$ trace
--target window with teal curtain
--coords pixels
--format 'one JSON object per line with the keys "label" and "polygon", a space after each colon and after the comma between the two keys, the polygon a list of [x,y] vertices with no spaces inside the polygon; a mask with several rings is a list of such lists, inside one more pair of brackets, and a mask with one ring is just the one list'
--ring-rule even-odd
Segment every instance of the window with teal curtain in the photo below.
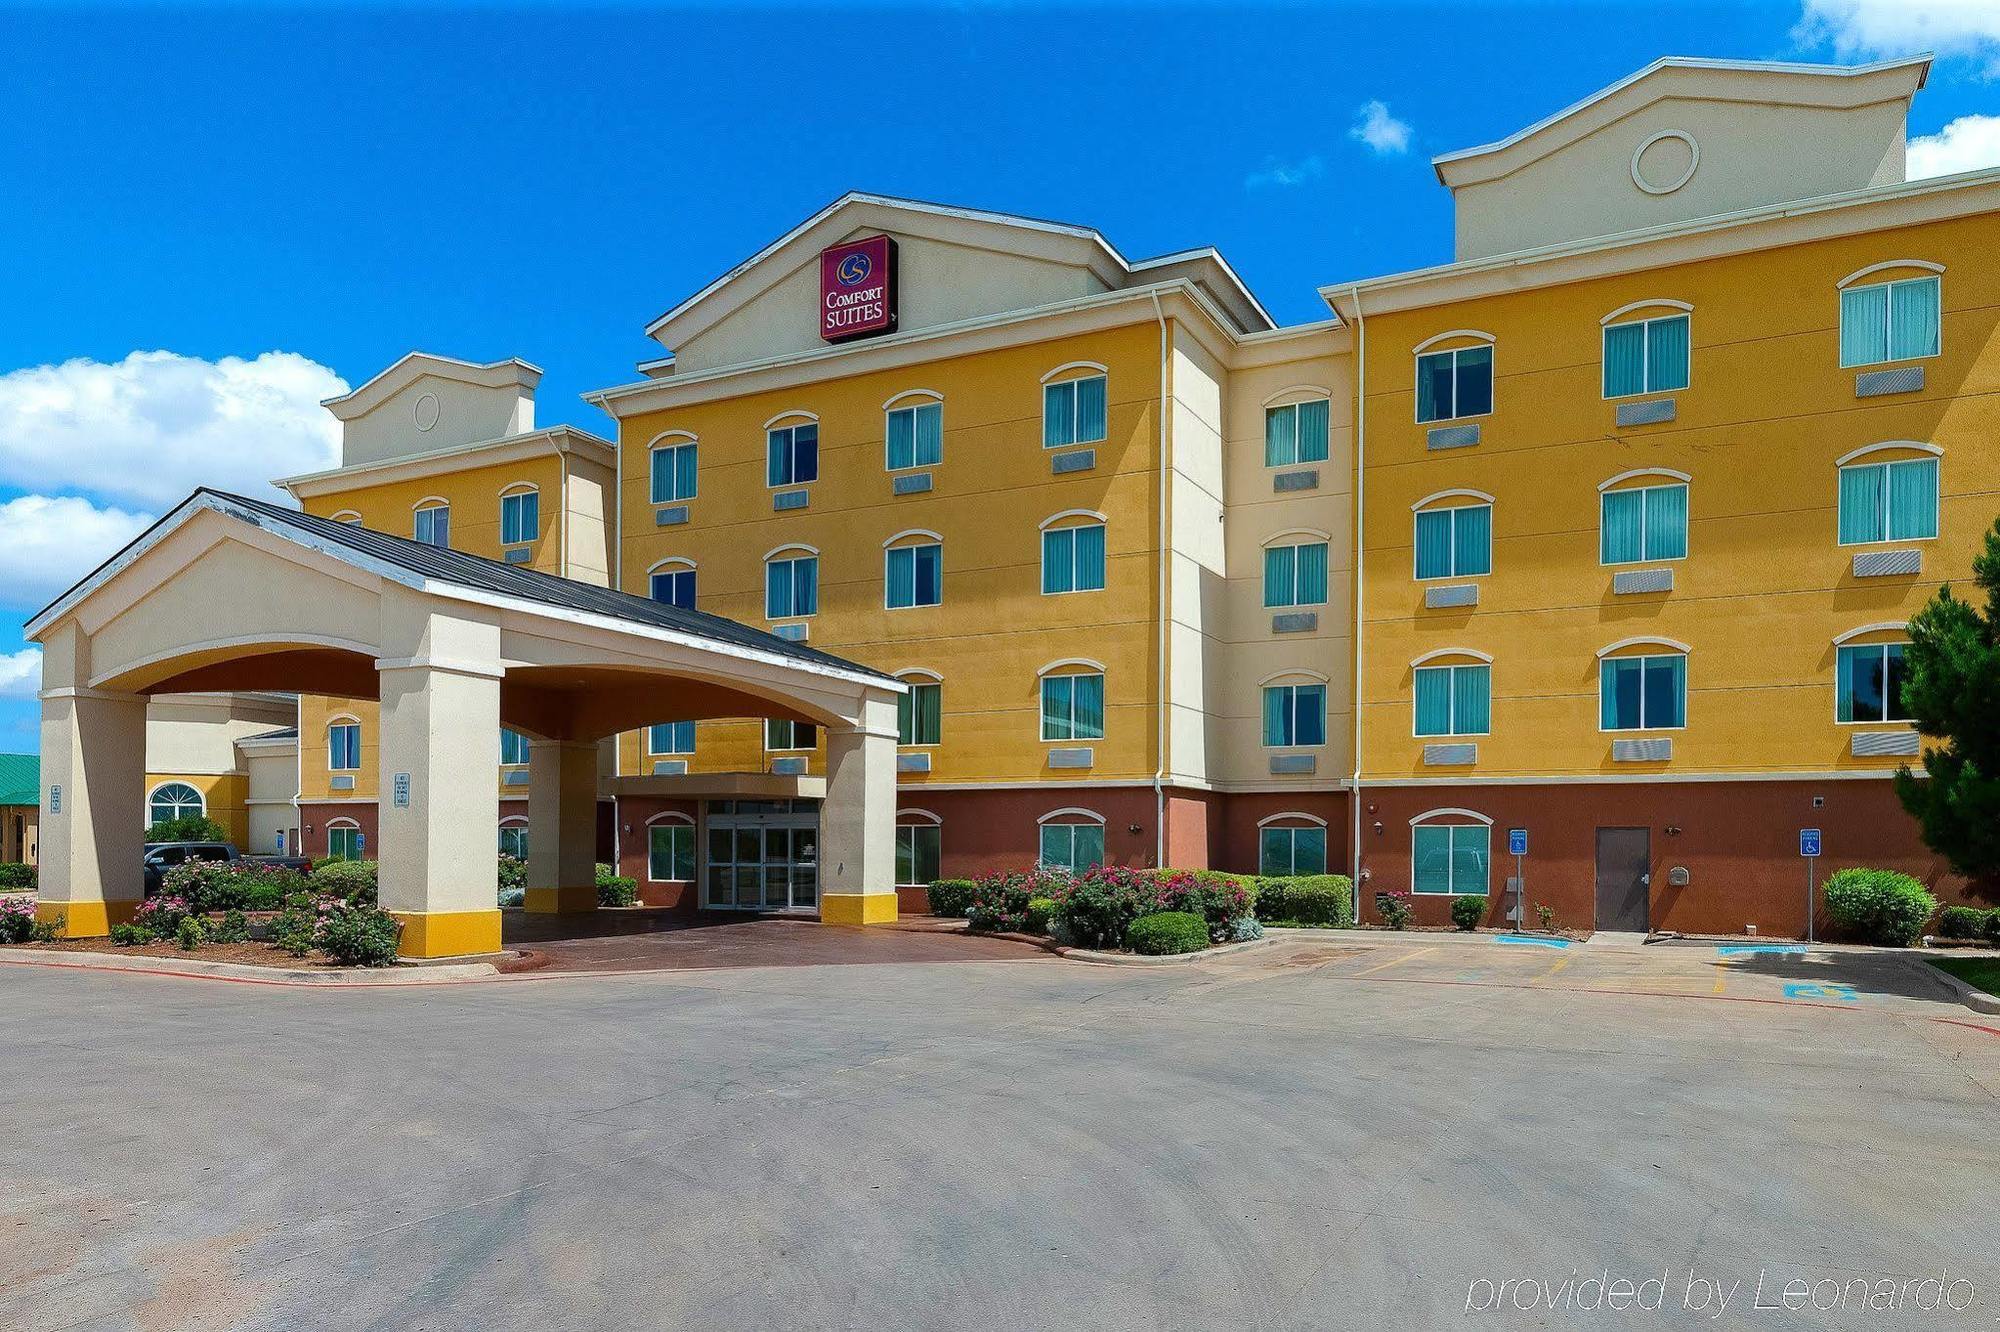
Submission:
{"label": "window with teal curtain", "polygon": [[1645,324],[1647,340],[1646,356],[1645,393],[1668,392],[1686,388],[1689,382],[1690,320],[1685,314],[1648,320]]}
{"label": "window with teal curtain", "polygon": [[1649,728],[1678,728],[1684,724],[1684,681],[1685,659],[1677,655],[1645,657],[1643,672],[1643,701],[1642,726]]}
{"label": "window with teal curtain", "polygon": [[1449,894],[1451,890],[1452,852],[1452,828],[1447,825],[1420,825],[1413,830],[1412,891],[1418,894]]}
{"label": "window with teal curtain", "polygon": [[506,766],[527,765],[530,761],[530,742],[526,736],[507,728],[501,729],[501,765]]}
{"label": "window with teal curtain", "polygon": [[766,566],[766,616],[772,619],[809,616],[816,613],[817,557],[806,556],[791,559],[770,561]]}
{"label": "window with teal curtain", "polygon": [[1450,829],[1450,891],[1454,894],[1486,894],[1489,886],[1489,847],[1490,829],[1484,826],[1452,825]]}
{"label": "window with teal curtain", "polygon": [[1452,667],[1451,733],[1455,735],[1483,735],[1489,732],[1491,669],[1488,665]]}
{"label": "window with teal curtain", "polygon": [[915,426],[914,435],[914,463],[920,467],[940,464],[942,445],[942,403],[927,403],[914,409]]}
{"label": "window with teal curtain", "polygon": [[1642,323],[1627,323],[1608,326],[1603,331],[1603,397],[1610,398],[1639,394],[1645,391],[1646,334]]}
{"label": "window with teal curtain", "polygon": [[1263,691],[1264,745],[1274,747],[1290,744],[1289,735],[1291,721],[1289,692],[1286,688],[1266,686]]}
{"label": "window with teal curtain", "polygon": [[1103,525],[1095,524],[1074,529],[1075,590],[1103,590],[1106,582],[1106,531]]}
{"label": "window with teal curtain", "polygon": [[1055,447],[1075,442],[1075,382],[1071,381],[1045,385],[1044,422],[1044,447]]}
{"label": "window with teal curtain", "polygon": [[1687,486],[1674,485],[1644,488],[1644,559],[1649,560],[1671,560],[1685,557],[1687,549]]}
{"label": "window with teal curtain", "polygon": [[1072,676],[1053,675],[1044,677],[1041,684],[1042,724],[1042,739],[1047,740],[1065,740],[1073,738],[1072,710],[1073,706]]}
{"label": "window with teal curtain", "polygon": [[1062,593],[1074,590],[1075,543],[1074,528],[1044,530],[1042,537],[1042,591],[1046,594]]}
{"label": "window with teal curtain", "polygon": [[648,754],[653,755],[675,755],[692,754],[695,749],[695,727],[692,721],[655,724],[648,728]]}
{"label": "window with teal curtain", "polygon": [[1490,344],[1422,355],[1417,358],[1417,418],[1419,423],[1481,416],[1491,412],[1493,399],[1492,366],[1493,351]]}
{"label": "window with teal curtain", "polygon": [[1878,363],[1889,359],[1889,292],[1886,284],[1847,288],[1840,295],[1840,364],[1845,367]]}
{"label": "window with teal curtain", "polygon": [[914,605],[915,585],[914,548],[904,547],[886,551],[886,605],[891,608],[907,608]]}
{"label": "window with teal curtain", "polygon": [[1444,352],[1418,356],[1416,364],[1417,422],[1424,423],[1448,419],[1452,416],[1453,391],[1452,353]]}
{"label": "window with teal curtain", "polygon": [[1298,582],[1296,604],[1303,605],[1325,604],[1328,593],[1328,547],[1325,542],[1298,546],[1297,567]]}
{"label": "window with teal curtain", "polygon": [[1315,399],[1299,403],[1297,407],[1297,461],[1304,463],[1326,461],[1329,455],[1330,400]]}
{"label": "window with teal curtain", "polygon": [[1600,725],[1603,730],[1675,729],[1685,725],[1685,657],[1677,654],[1605,659],[1600,664]]}
{"label": "window with teal curtain", "polygon": [[1103,440],[1106,436],[1106,378],[1099,376],[1076,381],[1076,402],[1077,424],[1075,437],[1077,442],[1090,442]]}
{"label": "window with teal curtain", "polygon": [[926,746],[940,744],[941,724],[941,686],[936,683],[910,683],[907,692],[898,699],[899,744],[909,746]]}
{"label": "window with teal curtain", "polygon": [[1294,747],[1315,746],[1325,744],[1325,687],[1318,685],[1301,686],[1285,685],[1264,687],[1264,744],[1271,747]]}
{"label": "window with teal curtain", "polygon": [[1601,564],[1614,564],[1643,560],[1644,500],[1642,492],[1637,490],[1605,491],[1601,496],[1601,531],[1600,538]]}
{"label": "window with teal curtain", "polygon": [[936,465],[941,460],[941,403],[926,403],[887,412],[887,451],[886,466],[890,470]]}
{"label": "window with teal curtain", "polygon": [[1840,544],[1855,544],[1886,540],[1886,513],[1887,471],[1882,465],[1859,465],[1840,468],[1838,507],[1838,539]]}
{"label": "window with teal curtain", "polygon": [[1906,643],[1891,643],[1839,648],[1837,656],[1837,719],[1842,722],[1909,721],[1902,697]]}
{"label": "window with teal curtain", "polygon": [[1101,739],[1104,733],[1103,676],[1095,674],[1046,676],[1042,683],[1042,731],[1044,740]]}
{"label": "window with teal curtain", "polygon": [[1454,523],[1451,509],[1422,511],[1415,515],[1415,546],[1416,556],[1415,577],[1420,580],[1454,576]]}
{"label": "window with teal curtain", "polygon": [[1901,281],[1890,284],[1889,332],[1889,359],[1910,359],[1936,355],[1939,350],[1940,282],[1935,276]]}
{"label": "window with teal curtain", "polygon": [[1104,734],[1104,680],[1100,674],[1074,676],[1073,702],[1074,714],[1073,734],[1076,739],[1101,739]]}
{"label": "window with teal curtain", "polygon": [[1295,404],[1266,408],[1266,466],[1290,466],[1299,461],[1297,423],[1298,408]]}
{"label": "window with teal curtain", "polygon": [[1280,607],[1296,604],[1296,548],[1291,546],[1271,546],[1264,550],[1264,603],[1266,607]]}
{"label": "window with teal curtain", "polygon": [[1894,462],[1888,465],[1888,496],[1887,527],[1889,540],[1927,539],[1937,536],[1938,468],[1935,457]]}
{"label": "window with teal curtain", "polygon": [[655,449],[651,455],[651,501],[656,504],[670,503],[693,498],[695,494],[697,446],[691,443]]}
{"label": "window with teal curtain", "polygon": [[1453,575],[1462,577],[1488,574],[1491,570],[1491,506],[1479,505],[1450,509],[1453,525]]}
{"label": "window with teal curtain", "polygon": [[1427,667],[1414,670],[1415,732],[1417,736],[1451,735],[1452,675],[1450,667]]}

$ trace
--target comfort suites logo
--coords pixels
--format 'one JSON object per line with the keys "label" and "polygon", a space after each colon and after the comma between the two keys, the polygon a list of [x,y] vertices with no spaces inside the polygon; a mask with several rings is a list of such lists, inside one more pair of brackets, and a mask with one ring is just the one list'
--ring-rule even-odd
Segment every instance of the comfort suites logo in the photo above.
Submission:
{"label": "comfort suites logo", "polygon": [[829,343],[893,332],[897,325],[896,246],[890,236],[878,235],[832,246],[821,252],[821,337]]}

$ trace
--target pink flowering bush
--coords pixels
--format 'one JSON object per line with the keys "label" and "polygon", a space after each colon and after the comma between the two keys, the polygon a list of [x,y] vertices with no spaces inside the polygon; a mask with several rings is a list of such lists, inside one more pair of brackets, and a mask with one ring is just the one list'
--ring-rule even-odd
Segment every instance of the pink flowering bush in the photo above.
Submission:
{"label": "pink flowering bush", "polygon": [[1028,871],[1013,871],[984,875],[974,880],[965,913],[971,929],[984,931],[1029,932],[1031,922],[1030,903],[1039,899],[1052,899],[1059,887],[1068,882],[1070,876],[1062,871],[1039,865]]}
{"label": "pink flowering bush", "polygon": [[153,938],[166,939],[175,937],[182,921],[194,913],[188,899],[177,894],[164,892],[139,904],[132,923]]}
{"label": "pink flowering bush", "polygon": [[38,935],[34,902],[21,898],[0,899],[0,944],[18,944],[37,939]]}
{"label": "pink flowering bush", "polygon": [[1123,948],[1132,922],[1140,917],[1167,911],[1201,917],[1212,942],[1232,938],[1238,921],[1251,916],[1255,898],[1249,884],[1240,877],[1209,871],[1145,870],[1114,866],[1094,866],[1082,875],[1066,878],[1052,892],[1051,928],[1056,937],[1079,946],[1097,948]]}
{"label": "pink flowering bush", "polygon": [[1385,925],[1394,930],[1403,930],[1409,925],[1414,913],[1414,899],[1410,891],[1400,890],[1377,891],[1375,898],[1377,910]]}

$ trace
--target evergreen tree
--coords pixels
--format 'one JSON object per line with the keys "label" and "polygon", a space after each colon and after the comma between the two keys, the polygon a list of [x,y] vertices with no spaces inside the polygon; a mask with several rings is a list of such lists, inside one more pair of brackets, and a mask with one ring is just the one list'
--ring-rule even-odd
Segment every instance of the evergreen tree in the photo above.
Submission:
{"label": "evergreen tree", "polygon": [[1905,808],[1919,821],[1925,842],[1967,878],[1990,885],[2000,881],[2000,521],[1996,521],[1973,565],[1974,580],[1986,595],[1983,608],[1955,597],[1947,585],[1911,619],[1902,693],[1904,708],[1924,737],[1946,741],[1943,747],[1926,746],[1922,754],[1928,777],[1918,779],[1906,765],[1895,775],[1895,789]]}

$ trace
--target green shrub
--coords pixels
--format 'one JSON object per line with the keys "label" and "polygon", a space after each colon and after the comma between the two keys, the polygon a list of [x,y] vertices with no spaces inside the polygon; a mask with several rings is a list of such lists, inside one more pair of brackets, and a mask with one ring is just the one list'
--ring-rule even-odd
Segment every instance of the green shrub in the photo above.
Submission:
{"label": "green shrub", "polygon": [[1265,879],[1259,883],[1256,902],[1258,919],[1267,922],[1282,922],[1312,926],[1350,927],[1354,924],[1351,880],[1342,874]]}
{"label": "green shrub", "polygon": [[60,913],[49,919],[35,919],[29,929],[29,941],[35,943],[53,943],[62,937],[66,924],[66,914]]}
{"label": "green shrub", "polygon": [[1871,943],[1907,947],[1919,941],[1925,925],[1937,911],[1938,901],[1915,878],[1899,872],[1864,868],[1840,869],[1828,878],[1822,889],[1829,919],[1838,927]]}
{"label": "green shrub", "polygon": [[1984,938],[1987,932],[1989,913],[1979,909],[1957,905],[1944,908],[1939,917],[1937,932],[1941,937],[1958,940],[1972,940]]}
{"label": "green shrub", "polygon": [[1090,948],[1123,948],[1130,923],[1143,916],[1165,912],[1183,912],[1201,918],[1212,942],[1235,938],[1240,920],[1251,918],[1255,894],[1253,885],[1242,876],[1218,872],[1175,869],[1148,870],[1099,865],[1075,877],[1058,871],[1039,870],[1049,885],[1042,894],[1052,899],[1050,934],[1065,943]]}
{"label": "green shrub", "polygon": [[1450,909],[1453,922],[1460,930],[1467,931],[1475,930],[1485,917],[1489,900],[1483,895],[1454,896]]}
{"label": "green shrub", "polygon": [[284,907],[273,920],[270,927],[269,939],[272,944],[295,957],[303,957],[310,953],[315,945],[319,915],[319,900],[309,894],[298,894],[287,899]]}
{"label": "green shrub", "polygon": [[1030,934],[1047,935],[1054,908],[1052,899],[1045,897],[1031,897],[1028,902],[1025,911],[1024,929]]}
{"label": "green shrub", "polygon": [[932,882],[928,888],[928,898],[931,914],[935,916],[961,918],[966,917],[974,893],[975,885],[973,880],[962,879],[942,879]]}
{"label": "green shrub", "polygon": [[526,862],[502,852],[498,855],[497,870],[497,888],[503,892],[510,890],[524,890],[527,872]]}
{"label": "green shrub", "polygon": [[207,862],[193,861],[168,870],[162,882],[161,893],[184,898],[190,910],[198,915],[234,909],[264,911],[276,909],[288,895],[311,887],[306,876],[294,870],[252,862]]}
{"label": "green shrub", "polygon": [[111,925],[108,936],[114,945],[124,947],[142,945],[152,941],[152,936],[149,931],[135,924],[123,922]]}
{"label": "green shrub", "polygon": [[191,909],[186,899],[176,894],[164,893],[140,902],[135,912],[134,923],[154,939],[170,939],[175,937],[181,922],[190,914]]}
{"label": "green shrub", "polygon": [[311,875],[310,888],[315,892],[339,897],[354,905],[374,906],[378,899],[378,862],[366,860],[331,860],[317,865]]}
{"label": "green shrub", "polygon": [[383,967],[395,962],[402,925],[390,914],[371,906],[341,905],[323,914],[318,922],[317,944],[335,963],[346,966]]}
{"label": "green shrub", "polygon": [[150,843],[179,842],[229,842],[228,830],[218,822],[208,817],[197,815],[155,822],[147,832],[146,841]]}
{"label": "green shrub", "polygon": [[233,909],[224,913],[219,922],[211,922],[206,928],[208,936],[215,943],[243,943],[250,939],[247,919],[243,910]]}
{"label": "green shrub", "polygon": [[1052,896],[1053,871],[1038,866],[1034,871],[998,873],[982,876],[974,881],[972,897],[965,911],[971,929],[980,931],[1013,932],[1026,929],[1028,904],[1032,898]]}
{"label": "green shrub", "polygon": [[1392,930],[1403,930],[1407,928],[1412,918],[1414,910],[1412,893],[1400,890],[1386,890],[1375,893],[1375,904],[1384,924]]}
{"label": "green shrub", "polygon": [[1209,945],[1209,932],[1207,922],[1202,916],[1189,912],[1168,911],[1143,915],[1132,921],[1125,933],[1125,940],[1134,952],[1147,955],[1183,954],[1201,951]]}
{"label": "green shrub", "polygon": [[1995,908],[1987,913],[1984,938],[1991,943],[2000,945],[2000,908]]}
{"label": "green shrub", "polygon": [[38,872],[36,866],[19,863],[5,862],[0,864],[0,890],[31,890],[38,886]]}
{"label": "green shrub", "polygon": [[598,905],[602,907],[629,907],[634,905],[637,899],[636,884],[634,878],[615,875],[607,878],[599,877],[596,887]]}
{"label": "green shrub", "polygon": [[204,941],[205,936],[200,918],[191,915],[181,918],[175,932],[175,937],[179,947],[185,951],[192,951]]}

